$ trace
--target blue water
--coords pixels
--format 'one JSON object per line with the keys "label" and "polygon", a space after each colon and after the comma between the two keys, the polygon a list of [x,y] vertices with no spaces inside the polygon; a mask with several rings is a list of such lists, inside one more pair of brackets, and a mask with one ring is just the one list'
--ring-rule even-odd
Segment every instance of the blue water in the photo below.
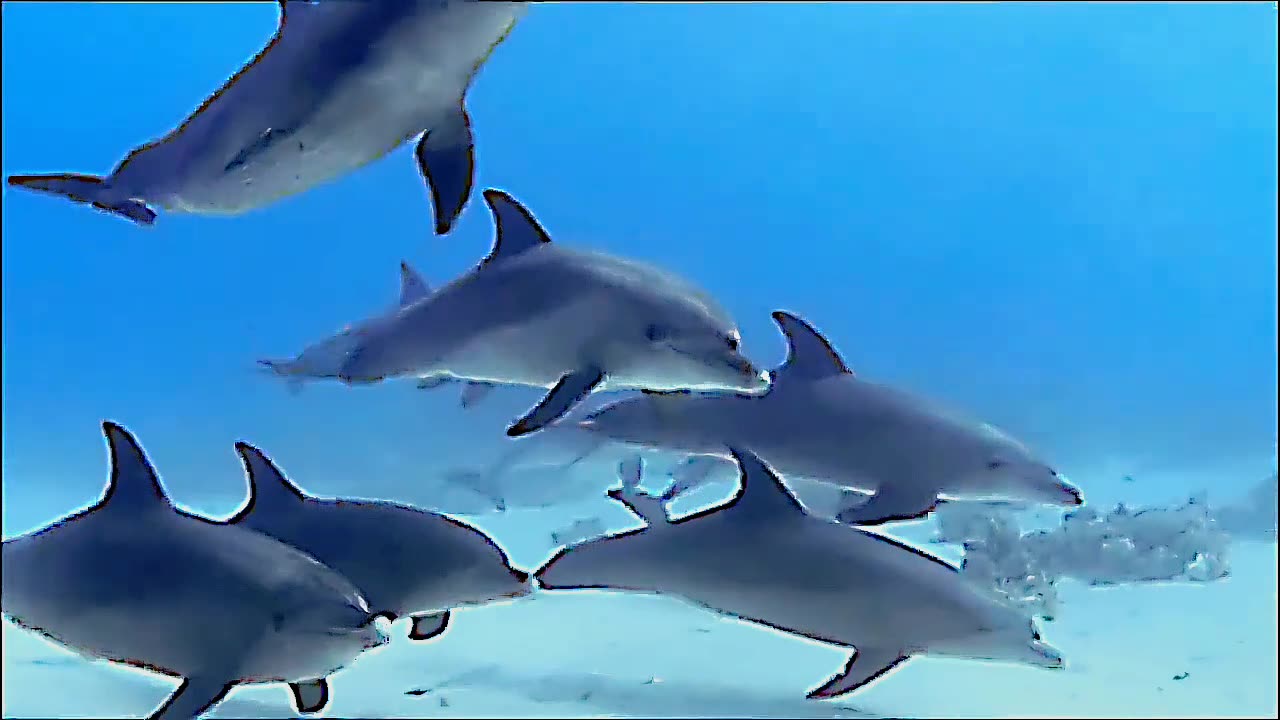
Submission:
{"label": "blue water", "polygon": [[[488,61],[467,96],[477,139],[478,188],[505,188],[533,211],[557,241],[658,263],[708,288],[739,321],[748,355],[770,368],[784,353],[769,311],[794,309],[822,328],[858,373],[952,404],[1018,435],[1082,486],[1092,502],[1174,503],[1203,486],[1223,498],[1241,492],[1275,468],[1276,406],[1277,33],[1275,3],[1205,5],[661,4],[570,3],[535,5]],[[232,443],[243,438],[263,448],[312,491],[428,502],[439,469],[489,459],[508,444],[501,430],[539,396],[528,389],[502,389],[464,413],[451,389],[420,393],[402,384],[353,389],[320,383],[295,396],[254,366],[257,358],[285,356],[393,302],[402,257],[438,284],[466,270],[489,250],[493,223],[476,196],[451,235],[434,238],[427,196],[407,147],[374,165],[302,195],[232,219],[166,214],[148,231],[62,201],[5,188],[3,206],[3,455],[5,536],[23,531],[95,498],[107,473],[98,422],[113,418],[138,433],[176,498],[210,513],[231,512],[244,490]],[[213,4],[5,3],[3,7],[3,172],[108,172],[130,148],[165,133],[260,48],[276,27],[274,2]],[[546,557],[540,534],[573,518],[544,512],[479,520],[526,565]],[[1207,713],[1275,713],[1275,706],[1231,708],[1206,701]],[[1071,714],[1070,707],[1013,706],[1007,713]]]}

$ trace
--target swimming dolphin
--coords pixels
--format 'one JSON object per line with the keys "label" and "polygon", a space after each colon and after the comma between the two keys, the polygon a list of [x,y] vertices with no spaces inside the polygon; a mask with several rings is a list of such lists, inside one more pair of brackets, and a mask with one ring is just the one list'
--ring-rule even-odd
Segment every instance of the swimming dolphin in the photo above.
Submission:
{"label": "swimming dolphin", "polygon": [[237,215],[309,189],[367,165],[421,134],[415,149],[419,169],[430,187],[437,235],[449,232],[471,194],[474,173],[473,138],[464,98],[473,76],[526,10],[526,3],[467,0],[398,0],[394,2],[344,2],[281,0],[279,28],[264,49],[167,136],[136,148],[106,177],[76,174],[15,175],[7,184],[67,198],[148,226],[156,221],[154,206],[173,212]]}
{"label": "swimming dolphin", "polygon": [[1046,668],[1065,667],[1060,653],[1042,641],[1032,618],[996,602],[966,582],[954,566],[889,538],[807,515],[768,466],[744,449],[730,449],[741,468],[740,489],[728,504],[662,524],[563,549],[534,574],[543,590],[607,589],[673,596],[730,616],[855,651],[842,671],[807,695],[811,698],[832,698],[857,690],[915,655],[943,656],[1023,663]]}
{"label": "swimming dolphin", "polygon": [[111,475],[102,498],[90,508],[3,543],[3,613],[15,622],[81,654],[141,668],[182,679],[181,685],[150,718],[195,718],[222,700],[238,683],[288,682],[297,712],[317,712],[329,703],[328,677],[366,650],[389,642],[359,591],[344,577],[296,549],[249,529],[222,525],[174,508],[143,449],[126,429],[112,422],[102,423],[111,456]]}
{"label": "swimming dolphin", "polygon": [[529,592],[528,574],[510,567],[506,554],[485,534],[452,518],[391,502],[372,500],[319,499],[302,492],[261,450],[240,441],[235,447],[243,462],[249,485],[248,501],[228,522],[250,528],[299,548],[346,575],[362,591],[374,613],[395,619],[405,616],[411,617],[410,639],[427,640],[446,631],[453,609],[523,596]]}
{"label": "swimming dolphin", "polygon": [[841,522],[869,525],[924,516],[942,499],[1023,500],[1068,507],[1082,504],[1082,493],[1017,441],[989,425],[959,417],[924,400],[856,376],[816,328],[791,313],[779,311],[772,314],[789,344],[787,359],[773,372],[769,391],[760,395],[665,393],[625,399],[603,407],[578,424],[615,440],[651,447],[726,457],[729,443],[752,449],[784,474],[818,479],[874,495],[864,503],[840,512]]}
{"label": "swimming dolphin", "polygon": [[[260,359],[258,365],[272,374],[285,379],[291,391],[297,393],[307,380],[335,379],[347,355],[358,342],[361,336],[380,323],[388,322],[397,312],[432,294],[431,285],[405,260],[400,262],[400,286],[397,304],[382,313],[358,323],[348,325],[337,334],[309,346],[292,359]],[[460,394],[460,404],[465,408],[472,407],[486,396],[493,386],[487,383],[463,382]],[[431,389],[447,383],[458,384],[450,378],[438,377],[423,380],[419,384],[419,389]]]}
{"label": "swimming dolphin", "polygon": [[430,285],[405,261],[401,261],[399,296],[395,305],[382,313],[357,324],[350,324],[337,334],[309,346],[292,359],[262,359],[257,362],[259,366],[288,381],[290,389],[297,391],[305,381],[335,378],[346,355],[366,329],[382,322],[399,310],[431,294]]}
{"label": "swimming dolphin", "polygon": [[372,383],[399,376],[436,376],[550,388],[549,394],[506,431],[512,437],[528,434],[559,418],[595,389],[724,389],[758,392],[767,388],[767,379],[741,354],[738,329],[725,311],[702,290],[658,268],[599,253],[567,249],[553,242],[531,213],[506,193],[491,189],[482,193],[497,223],[493,249],[478,267],[361,335],[338,375],[349,384]]}

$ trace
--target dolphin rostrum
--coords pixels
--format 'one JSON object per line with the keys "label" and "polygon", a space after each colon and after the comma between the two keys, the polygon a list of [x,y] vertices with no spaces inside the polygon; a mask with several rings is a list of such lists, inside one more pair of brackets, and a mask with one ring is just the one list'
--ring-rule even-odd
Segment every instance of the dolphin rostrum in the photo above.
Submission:
{"label": "dolphin rostrum", "polygon": [[534,576],[543,590],[601,589],[668,595],[747,621],[855,651],[841,672],[807,694],[811,698],[830,698],[853,692],[916,655],[943,656],[1020,663],[1047,668],[1065,667],[1061,654],[1041,640],[1034,619],[983,594],[963,578],[956,568],[937,558],[883,536],[808,515],[769,467],[748,451],[734,448],[730,452],[741,467],[740,490],[727,504],[664,523],[559,550]]}
{"label": "dolphin rostrum", "polygon": [[345,2],[281,0],[279,28],[264,49],[167,136],[136,148],[106,177],[76,174],[15,175],[7,184],[67,198],[148,226],[156,221],[155,206],[172,212],[231,215],[249,211],[349,173],[384,156],[417,135],[417,164],[431,191],[437,235],[449,232],[470,196],[474,176],[473,137],[464,99],[473,76],[526,10],[526,3],[468,0],[398,0],[394,2]]}
{"label": "dolphin rostrum", "polygon": [[722,389],[762,392],[768,380],[741,354],[739,332],[730,316],[700,288],[658,268],[600,253],[575,250],[553,243],[531,213],[503,191],[487,190],[482,194],[496,221],[494,248],[479,266],[361,334],[338,374],[348,384],[376,383],[388,378],[441,376],[476,381],[550,388],[548,395],[506,431],[512,437],[528,434],[559,418],[594,390],[639,389]]}
{"label": "dolphin rostrum", "polygon": [[872,494],[869,500],[840,512],[841,522],[869,525],[924,516],[942,499],[1021,500],[1072,507],[1083,503],[1081,492],[1016,440],[989,425],[959,417],[924,400],[855,376],[829,342],[809,323],[790,313],[779,311],[772,314],[789,344],[787,359],[771,373],[771,389],[757,396],[726,394],[653,393],[608,404],[578,424],[612,439],[641,446],[726,457],[728,444],[752,449],[785,476],[804,476]]}
{"label": "dolphin rostrum", "polygon": [[241,441],[235,447],[244,464],[249,485],[249,500],[228,522],[256,530],[303,550],[348,577],[362,592],[373,612],[393,620],[407,615],[412,621],[409,638],[422,641],[439,635],[447,629],[451,609],[524,596],[529,592],[528,574],[510,567],[506,554],[485,534],[450,517],[391,502],[370,500],[320,499],[302,492],[261,450]]}
{"label": "dolphin rostrum", "polygon": [[357,588],[338,573],[298,550],[255,531],[218,523],[174,508],[143,449],[126,429],[112,422],[102,423],[111,456],[111,475],[102,498],[90,508],[3,543],[3,614],[17,623],[85,656],[130,665],[182,679],[181,685],[150,718],[180,720],[198,717],[220,701],[239,683],[287,682],[297,711],[311,714],[326,707],[329,697],[328,676],[350,663],[359,653],[389,642]]}

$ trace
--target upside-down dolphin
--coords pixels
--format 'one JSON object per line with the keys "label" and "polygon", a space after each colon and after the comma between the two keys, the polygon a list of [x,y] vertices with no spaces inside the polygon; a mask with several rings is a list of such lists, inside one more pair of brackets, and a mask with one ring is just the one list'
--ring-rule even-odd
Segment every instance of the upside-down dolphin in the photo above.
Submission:
{"label": "upside-down dolphin", "polygon": [[699,287],[658,268],[596,252],[569,249],[553,242],[531,213],[505,192],[490,189],[482,194],[497,224],[493,249],[479,266],[361,334],[342,367],[338,378],[350,384],[376,383],[388,378],[440,376],[475,381],[549,388],[545,398],[506,431],[512,437],[528,434],[559,418],[594,390],[639,389],[723,389],[759,392],[767,387],[767,380],[741,353],[739,332],[730,316]]}
{"label": "upside-down dolphin", "polygon": [[740,490],[726,505],[663,523],[655,515],[646,528],[563,549],[534,574],[543,590],[602,589],[668,595],[744,620],[855,651],[842,671],[809,693],[809,698],[829,698],[853,692],[914,656],[943,656],[1020,663],[1047,668],[1065,667],[1059,652],[1042,641],[1033,618],[1001,604],[970,585],[951,564],[883,536],[808,515],[768,466],[746,450],[730,450],[741,468]]}
{"label": "upside-down dolphin", "polygon": [[772,374],[770,390],[757,396],[730,394],[653,393],[608,404],[577,424],[616,440],[647,447],[726,457],[729,444],[744,447],[758,454],[784,475],[827,481],[872,495],[869,500],[840,512],[840,521],[866,525],[924,516],[942,499],[1022,500],[1064,506],[1081,505],[1081,493],[1022,444],[991,425],[961,417],[926,400],[856,377],[829,343],[810,323],[780,310],[772,315],[788,342],[788,357]]}
{"label": "upside-down dolphin", "polygon": [[126,429],[112,422],[102,423],[111,456],[111,475],[102,498],[90,508],[3,543],[3,613],[18,625],[37,632],[85,656],[143,668],[183,680],[180,686],[150,718],[176,720],[194,719],[219,702],[239,683],[288,682],[297,712],[312,713],[325,708],[329,698],[328,677],[366,650],[388,642],[363,597],[345,577],[295,548],[249,529],[219,524],[174,508],[144,451]]}
{"label": "upside-down dolphin", "polygon": [[304,191],[372,163],[417,135],[416,157],[420,171],[430,187],[437,235],[449,232],[471,194],[474,173],[473,138],[464,95],[479,68],[526,10],[526,3],[485,0],[405,0],[368,2],[281,0],[279,27],[266,47],[168,135],[136,148],[106,177],[77,174],[14,175],[8,178],[8,185],[61,196],[148,226],[156,221],[154,206],[172,212],[220,215],[239,214]]}
{"label": "upside-down dolphin", "polygon": [[393,620],[406,616],[411,618],[410,639],[427,640],[446,631],[453,609],[520,597],[529,593],[528,573],[511,568],[506,555],[491,539],[478,530],[446,516],[387,501],[323,499],[304,494],[261,450],[241,441],[235,447],[244,465],[250,489],[247,502],[228,522],[256,530],[303,550],[347,576],[362,592],[373,612]]}

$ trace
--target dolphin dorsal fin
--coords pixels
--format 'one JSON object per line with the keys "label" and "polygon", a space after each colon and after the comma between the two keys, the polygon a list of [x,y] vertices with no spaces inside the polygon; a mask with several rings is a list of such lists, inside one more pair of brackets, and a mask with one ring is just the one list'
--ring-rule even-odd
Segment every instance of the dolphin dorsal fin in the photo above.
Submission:
{"label": "dolphin dorsal fin", "polygon": [[249,488],[249,495],[246,505],[235,517],[240,518],[252,512],[276,512],[288,509],[307,499],[307,495],[296,485],[259,449],[242,441],[235,444],[235,449],[243,463]]}
{"label": "dolphin dorsal fin", "polygon": [[154,467],[145,452],[136,439],[126,428],[112,421],[104,421],[101,426],[108,445],[110,460],[110,477],[99,506],[117,507],[138,510],[149,508],[160,508],[171,509],[172,505]]}
{"label": "dolphin dorsal fin", "polygon": [[550,243],[551,239],[529,210],[505,192],[493,189],[483,191],[483,197],[493,215],[495,224],[495,238],[493,247],[483,264],[506,260],[540,245]]}
{"label": "dolphin dorsal fin", "polygon": [[754,518],[774,520],[808,516],[804,509],[772,469],[753,453],[745,449],[731,446],[729,450],[740,469],[740,487],[725,508],[731,508],[736,516],[747,516]]}
{"label": "dolphin dorsal fin", "polygon": [[787,357],[781,365],[773,371],[773,380],[781,378],[793,380],[816,381],[843,374],[854,375],[839,354],[816,328],[796,315],[785,311],[774,311],[772,317],[785,337],[788,345]]}
{"label": "dolphin dorsal fin", "polygon": [[400,268],[400,283],[399,306],[404,307],[412,304],[430,295],[431,291],[430,287],[421,275],[411,267],[407,261],[401,261]]}
{"label": "dolphin dorsal fin", "polygon": [[617,475],[622,484],[623,491],[636,491],[642,481],[644,470],[644,461],[641,455],[637,453],[620,461],[617,470]]}

